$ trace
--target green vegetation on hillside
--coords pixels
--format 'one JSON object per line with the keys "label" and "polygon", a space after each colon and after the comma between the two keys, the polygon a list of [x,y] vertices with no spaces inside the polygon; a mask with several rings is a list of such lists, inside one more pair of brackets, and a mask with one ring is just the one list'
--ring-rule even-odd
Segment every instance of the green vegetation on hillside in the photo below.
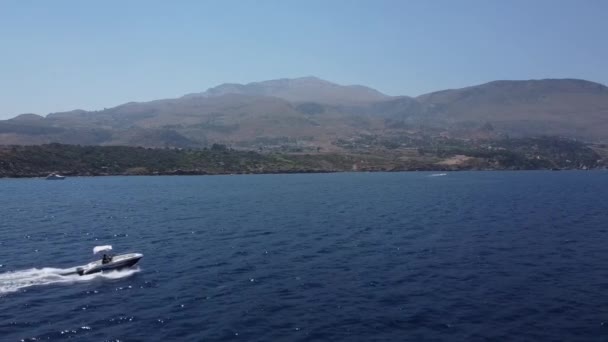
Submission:
{"label": "green vegetation on hillside", "polygon": [[105,175],[128,174],[209,174],[236,173],[242,172],[251,173],[262,172],[266,170],[288,172],[293,170],[293,165],[288,161],[269,155],[264,155],[256,153],[231,150],[222,145],[215,145],[210,149],[191,150],[179,149],[156,149],[136,147],[114,146],[85,146],[54,144],[34,146],[17,146],[7,147],[0,150],[0,176],[9,177],[23,177],[42,176],[52,172],[57,172],[68,175]]}
{"label": "green vegetation on hillside", "polygon": [[403,142],[387,146],[385,140],[380,140],[381,144],[374,144],[372,139],[362,150],[354,148],[345,153],[259,153],[252,151],[234,150],[216,143],[207,149],[159,149],[119,146],[88,146],[53,144],[29,146],[10,146],[0,147],[0,177],[40,177],[55,171],[67,175],[118,175],[195,174],[270,173],[362,171],[450,170],[583,169],[605,167],[608,150],[604,145],[588,146],[578,141],[549,137],[542,138],[508,139],[478,142],[450,139],[438,139],[426,141],[417,147],[404,146]]}

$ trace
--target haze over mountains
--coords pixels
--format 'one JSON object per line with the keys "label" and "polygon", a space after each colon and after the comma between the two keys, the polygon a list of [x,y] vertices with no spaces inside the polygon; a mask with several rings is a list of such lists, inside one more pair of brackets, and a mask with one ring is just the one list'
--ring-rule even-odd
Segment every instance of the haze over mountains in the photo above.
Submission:
{"label": "haze over mountains", "polygon": [[123,145],[153,147],[204,147],[216,143],[226,144],[235,148],[260,149],[281,146],[296,146],[313,149],[340,150],[340,142],[349,141],[368,136],[385,136],[389,137],[422,136],[474,139],[554,135],[592,142],[608,142],[608,88],[601,84],[577,79],[555,79],[516,81],[496,81],[467,88],[444,90],[416,97],[399,96],[392,97],[365,86],[343,86],[313,77],[275,80],[245,84],[223,84],[201,93],[189,94],[179,98],[137,103],[133,102],[100,111],[77,110],[50,114],[45,117],[33,114],[23,114],[12,119],[0,121],[0,145],[18,144],[25,145],[55,142],[86,145]]}
{"label": "haze over mountains", "polygon": [[304,77],[293,79],[282,79],[250,83],[245,85],[239,84],[223,84],[201,93],[190,94],[183,97],[215,97],[230,94],[236,94],[256,96],[267,96],[276,97],[293,102],[305,102],[309,101],[330,104],[360,104],[383,100],[389,97],[374,89],[367,87],[358,85],[344,86],[333,83],[314,77]]}

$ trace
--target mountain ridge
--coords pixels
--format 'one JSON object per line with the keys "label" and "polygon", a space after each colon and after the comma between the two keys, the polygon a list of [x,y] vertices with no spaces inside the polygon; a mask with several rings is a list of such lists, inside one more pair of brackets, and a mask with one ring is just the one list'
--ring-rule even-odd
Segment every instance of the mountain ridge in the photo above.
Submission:
{"label": "mountain ridge", "polygon": [[[226,83],[218,85],[200,93],[193,93],[185,95],[181,98],[200,97],[214,97],[229,94],[236,94],[278,97],[289,101],[298,102],[347,103],[349,102],[360,103],[376,101],[390,97],[372,88],[360,85],[340,85],[312,76],[307,76],[293,79],[285,78],[243,84],[235,83]],[[347,89],[351,92],[346,94]]]}
{"label": "mountain ridge", "polygon": [[248,149],[274,148],[288,146],[297,150],[340,150],[344,144],[338,141],[360,141],[361,137],[380,136],[398,141],[423,136],[471,139],[493,136],[510,136],[517,137],[553,135],[590,141],[608,141],[608,87],[599,83],[577,79],[499,80],[462,88],[437,91],[415,97],[386,95],[372,88],[357,85],[345,86],[310,76],[292,79],[282,79],[240,84],[222,84],[200,93],[187,94],[178,98],[128,103],[98,111],[75,110],[66,112],[49,113],[46,117],[27,114],[0,121],[0,145],[21,144],[39,144],[51,142],[156,147],[202,147],[217,143]]}

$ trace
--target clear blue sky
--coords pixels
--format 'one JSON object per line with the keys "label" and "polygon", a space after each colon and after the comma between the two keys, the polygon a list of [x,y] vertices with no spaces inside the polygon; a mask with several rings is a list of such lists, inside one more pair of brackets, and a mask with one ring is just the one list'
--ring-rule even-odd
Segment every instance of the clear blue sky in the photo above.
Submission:
{"label": "clear blue sky", "polygon": [[391,95],[416,95],[436,90],[473,85],[497,79],[580,78],[608,84],[608,1],[508,0],[446,1],[313,0],[241,1],[56,1],[0,0],[0,119],[27,112],[42,114],[79,108],[93,110],[128,102],[174,97],[203,90],[225,82],[243,83],[277,78],[313,75],[342,84],[364,84]]}

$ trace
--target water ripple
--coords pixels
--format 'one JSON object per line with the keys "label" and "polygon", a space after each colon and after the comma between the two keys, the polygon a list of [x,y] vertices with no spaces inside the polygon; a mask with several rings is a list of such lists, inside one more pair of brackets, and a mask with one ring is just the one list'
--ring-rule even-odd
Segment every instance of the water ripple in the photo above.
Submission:
{"label": "water ripple", "polygon": [[[136,177],[70,178],[60,184],[35,180],[0,180],[0,198],[0,236],[0,330],[3,339],[31,341],[76,338],[101,341],[196,340],[288,340],[292,341],[331,340],[532,340],[605,341],[608,337],[608,300],[601,295],[608,289],[608,254],[605,247],[608,217],[608,193],[608,178],[602,172],[460,172],[441,177],[416,172],[214,177]],[[65,270],[88,261],[91,247],[102,243],[145,254],[140,270],[81,278],[60,275]]]}

